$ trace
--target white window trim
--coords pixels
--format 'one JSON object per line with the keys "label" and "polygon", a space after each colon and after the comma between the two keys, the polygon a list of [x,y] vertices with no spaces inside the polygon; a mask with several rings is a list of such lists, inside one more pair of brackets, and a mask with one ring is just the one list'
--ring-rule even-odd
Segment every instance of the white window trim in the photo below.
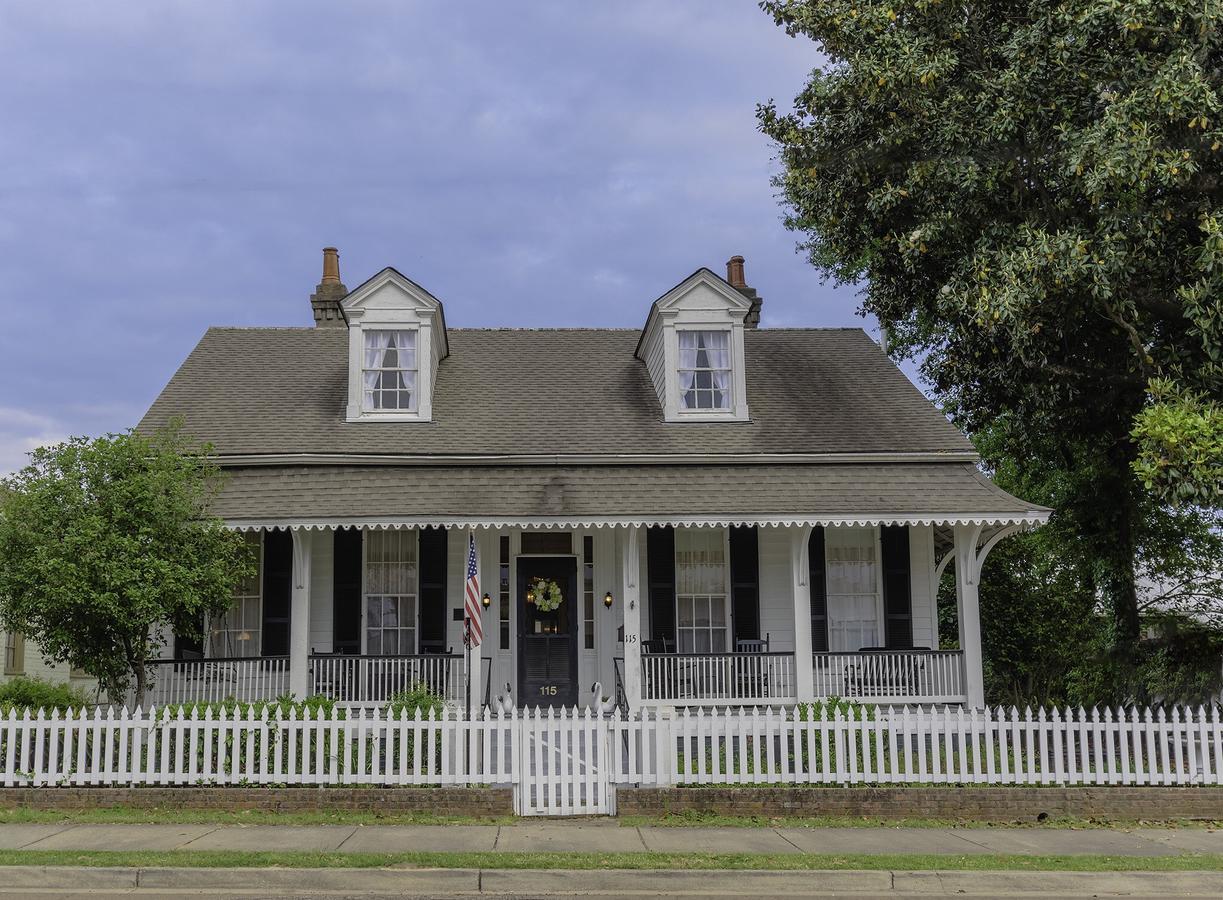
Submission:
{"label": "white window trim", "polygon": [[[361,391],[359,403],[361,407],[361,416],[365,418],[381,418],[389,416],[407,416],[413,419],[418,418],[420,402],[421,351],[420,344],[421,337],[419,327],[411,326],[398,326],[376,327],[372,325],[362,330],[362,351],[359,364],[361,383]],[[411,406],[407,408],[384,409],[376,407],[365,407],[365,390],[364,376],[366,371],[372,371],[365,364],[365,351],[364,337],[366,332],[383,332],[412,334],[415,345],[413,352],[415,359],[415,366],[411,368],[400,367],[393,369],[378,367],[377,371],[414,372],[413,387],[410,392]]]}
{"label": "white window trim", "polygon": [[[414,422],[431,420],[432,378],[433,374],[431,326],[426,322],[389,321],[383,318],[367,321],[363,317],[349,326],[350,347],[349,384],[349,399],[346,418],[347,422]],[[364,405],[364,369],[365,333],[367,331],[411,331],[416,333],[416,393],[414,410],[391,410],[367,409]]]}
{"label": "white window trim", "polygon": [[[886,642],[886,628],[883,593],[883,574],[881,540],[881,529],[879,525],[870,526],[873,532],[875,563],[875,615],[877,646],[884,646]],[[858,652],[859,648],[840,650],[832,650],[832,632],[834,619],[832,615],[831,594],[826,598],[827,606],[827,627],[829,635],[829,652]],[[827,572],[829,561],[828,545],[825,540],[825,572]],[[862,526],[847,526],[851,528]]]}
{"label": "white window trim", "polygon": [[[730,321],[725,317],[704,321],[686,319],[682,325],[676,323],[672,314],[664,314],[664,355],[667,383],[667,395],[664,414],[669,422],[708,422],[747,421],[749,417],[746,400],[745,357],[742,321]],[[679,331],[729,331],[729,351],[731,371],[730,395],[732,400],[728,409],[684,409],[680,404],[681,389],[679,379],[679,339]]]}
{"label": "white window trim", "polygon": [[[734,623],[732,619],[733,601],[731,594],[732,587],[730,565],[729,528],[721,528],[724,559],[724,581],[723,585],[725,648],[722,653],[734,652]],[[674,600],[674,615],[676,626],[676,653],[683,653],[679,646],[679,638],[680,622],[679,605],[680,593],[676,589]],[[678,572],[679,566],[677,558],[673,558],[673,566],[678,579]],[[710,596],[688,594],[687,596]],[[708,626],[711,631],[714,626]],[[710,650],[710,653],[719,652]]]}
{"label": "white window trim", "polygon": [[[736,396],[735,375],[738,368],[735,354],[733,328],[713,326],[709,327],[695,327],[688,326],[675,328],[677,352],[677,367],[675,373],[677,414],[685,419],[695,415],[721,419],[734,413]],[[725,407],[689,408],[683,406],[682,402],[685,391],[679,383],[679,372],[684,371],[679,365],[679,340],[681,333],[725,334],[727,338],[728,373],[730,382],[725,391],[729,396],[729,401]]]}
{"label": "white window trim", "polygon": [[[360,657],[368,656],[368,626],[367,622],[368,602],[367,584],[369,535],[376,532],[370,529],[363,529],[362,542],[360,613],[361,630],[360,643]],[[414,586],[415,610],[415,621],[413,627],[414,637],[412,655],[420,655],[420,618],[421,610],[420,587],[420,529],[414,527],[402,529],[388,529],[389,531],[398,530],[408,531],[413,534],[416,545],[416,582]],[[383,653],[379,656],[395,655]]]}

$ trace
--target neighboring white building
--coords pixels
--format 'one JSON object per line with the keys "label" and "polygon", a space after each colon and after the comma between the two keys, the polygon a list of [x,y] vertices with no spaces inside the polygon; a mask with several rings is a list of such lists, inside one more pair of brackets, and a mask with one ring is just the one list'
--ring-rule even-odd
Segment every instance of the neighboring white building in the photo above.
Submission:
{"label": "neighboring white building", "polygon": [[[468,533],[477,535],[485,640],[469,668],[482,700],[507,694],[518,705],[588,703],[595,688],[629,706],[788,703],[830,696],[892,701],[983,703],[976,577],[998,539],[1046,520],[1049,511],[1008,495],[980,473],[972,446],[859,329],[759,329],[760,297],[744,282],[742,257],[730,260],[726,278],[700,268],[649,305],[642,329],[449,329],[439,300],[391,267],[349,293],[339,281],[338,254],[329,248],[313,303],[316,328],[210,328],[139,425],[147,431],[182,416],[189,434],[212,443],[229,478],[214,511],[259,544],[261,569],[202,645],[173,644],[176,661],[160,664],[154,698],[330,693],[344,700],[373,702],[414,681],[425,681],[457,700],[464,675],[462,615]],[[961,650],[940,650],[934,596],[946,566],[956,573]]]}
{"label": "neighboring white building", "polygon": [[37,678],[53,682],[67,682],[84,691],[91,692],[95,685],[93,679],[81,672],[66,665],[49,663],[35,645],[28,641],[20,633],[0,631],[0,648],[3,652],[2,663],[0,667],[0,684],[20,676]]}

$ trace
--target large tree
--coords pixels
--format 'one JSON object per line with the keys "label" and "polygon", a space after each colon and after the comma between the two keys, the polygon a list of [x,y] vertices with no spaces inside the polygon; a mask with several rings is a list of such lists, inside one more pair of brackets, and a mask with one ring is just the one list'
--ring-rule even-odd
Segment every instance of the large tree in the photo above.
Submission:
{"label": "large tree", "polygon": [[1196,509],[1185,523],[1214,520],[1223,491],[1223,185],[1223,35],[1220,0],[1069,0],[1065,2],[986,0],[775,0],[761,4],[790,34],[810,37],[825,56],[788,112],[767,104],[758,111],[762,130],[777,142],[784,168],[778,179],[791,228],[804,232],[810,260],[839,281],[862,284],[863,307],[889,329],[895,353],[923,358],[923,374],[950,414],[971,433],[988,432],[995,457],[1054,485],[1054,500],[1097,589],[1110,600],[1118,646],[1132,646],[1140,631],[1134,569],[1149,535],[1166,526],[1170,506]]}
{"label": "large tree", "polygon": [[150,436],[130,432],[91,440],[79,438],[32,452],[30,465],[4,482],[0,491],[0,626],[26,635],[53,662],[65,663],[93,675],[112,697],[122,696],[134,678],[136,702],[142,705],[147,682],[145,662],[156,655],[165,630],[199,638],[205,616],[226,611],[237,583],[252,572],[254,562],[242,536],[227,529],[207,511],[220,483],[220,472],[204,447],[191,443],[173,427]]}

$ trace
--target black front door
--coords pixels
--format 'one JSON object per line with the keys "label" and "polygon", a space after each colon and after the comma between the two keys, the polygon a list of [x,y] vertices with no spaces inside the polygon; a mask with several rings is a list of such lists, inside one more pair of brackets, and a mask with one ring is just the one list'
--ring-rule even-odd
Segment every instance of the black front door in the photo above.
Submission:
{"label": "black front door", "polygon": [[[518,697],[522,706],[572,706],[577,704],[577,633],[576,560],[571,557],[518,557],[519,688]],[[555,610],[541,610],[535,600],[537,579],[557,584],[564,598]]]}

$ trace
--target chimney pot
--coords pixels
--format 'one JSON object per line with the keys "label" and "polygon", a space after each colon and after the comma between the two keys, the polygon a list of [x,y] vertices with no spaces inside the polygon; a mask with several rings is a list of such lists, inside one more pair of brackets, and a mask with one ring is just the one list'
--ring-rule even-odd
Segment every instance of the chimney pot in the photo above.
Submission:
{"label": "chimney pot", "polygon": [[323,265],[322,284],[340,284],[339,267],[338,259],[339,255],[337,248],[331,247],[327,247],[323,249]]}
{"label": "chimney pot", "polygon": [[322,278],[315,291],[310,297],[312,310],[316,326],[342,326],[346,324],[341,304],[348,291],[340,280],[339,272],[338,251],[335,247],[325,247],[323,251],[323,267]]}
{"label": "chimney pot", "polygon": [[744,257],[740,255],[734,255],[727,262],[727,280],[733,287],[742,288],[747,286],[745,279],[744,262]]}

